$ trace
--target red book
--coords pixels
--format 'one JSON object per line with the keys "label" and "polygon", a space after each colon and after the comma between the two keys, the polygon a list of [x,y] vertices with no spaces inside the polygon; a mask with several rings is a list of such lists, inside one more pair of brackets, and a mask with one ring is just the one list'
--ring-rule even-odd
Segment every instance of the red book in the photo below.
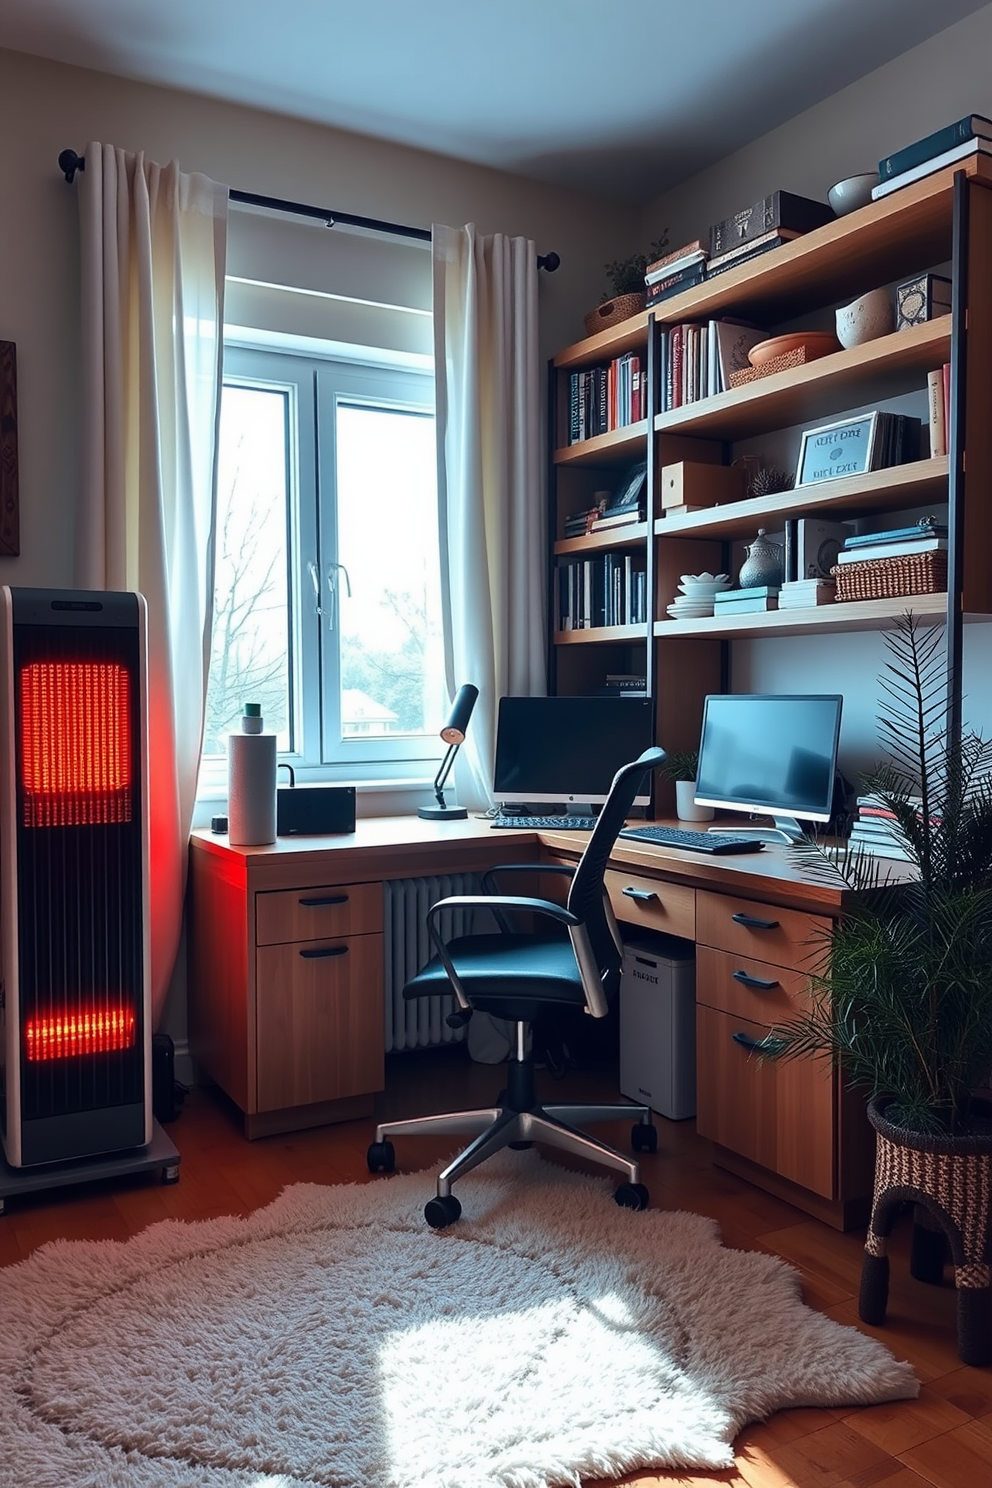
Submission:
{"label": "red book", "polygon": [[671,405],[673,409],[682,405],[682,377],[684,332],[685,328],[681,325],[674,325],[671,331],[672,392]]}

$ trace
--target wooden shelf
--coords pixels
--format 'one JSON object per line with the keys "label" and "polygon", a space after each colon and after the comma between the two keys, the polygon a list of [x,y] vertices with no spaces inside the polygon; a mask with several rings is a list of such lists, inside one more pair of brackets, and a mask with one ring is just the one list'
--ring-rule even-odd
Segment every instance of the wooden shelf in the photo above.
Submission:
{"label": "wooden shelf", "polygon": [[557,465],[591,465],[615,463],[624,458],[643,452],[648,430],[647,419],[636,422],[556,450],[554,460]]}
{"label": "wooden shelf", "polygon": [[831,604],[803,609],[759,612],[731,618],[720,616],[655,622],[653,632],[656,639],[699,637],[719,639],[740,639],[776,635],[809,635],[884,629],[910,610],[923,624],[942,624],[946,619],[947,593],[937,593],[890,600],[864,600]]}
{"label": "wooden shelf", "polygon": [[819,359],[798,368],[786,370],[715,396],[697,401],[655,416],[655,428],[659,433],[690,434],[728,440],[840,415],[845,409],[926,384],[926,374],[949,359],[952,317],[946,316]]}
{"label": "wooden shelf", "polygon": [[608,643],[629,643],[647,640],[647,625],[588,628],[578,630],[554,632],[553,643],[558,646],[593,645]]}
{"label": "wooden shelf", "polygon": [[644,310],[630,318],[564,349],[555,356],[553,365],[560,369],[577,368],[599,362],[610,360],[627,352],[645,348],[647,343],[649,319],[648,312]]}
{"label": "wooden shelf", "polygon": [[773,529],[777,519],[811,512],[840,514],[846,510],[857,510],[860,516],[927,505],[941,505],[947,502],[948,459],[943,456],[855,476],[820,482],[764,497],[756,497],[692,513],[664,516],[655,522],[655,534],[662,538],[704,538],[729,539],[753,534],[758,524]]}
{"label": "wooden shelf", "polygon": [[667,322],[706,318],[731,311],[774,324],[803,312],[851,298],[871,287],[921,272],[952,256],[951,207],[954,174],[960,172],[984,185],[992,185],[992,162],[980,154],[930,176],[725,273],[668,300],[654,312],[657,319]]}
{"label": "wooden shelf", "polygon": [[638,547],[644,544],[648,531],[646,522],[639,522],[604,531],[593,532],[580,537],[561,539],[555,542],[553,550],[556,556],[575,556],[592,555],[617,548]]}

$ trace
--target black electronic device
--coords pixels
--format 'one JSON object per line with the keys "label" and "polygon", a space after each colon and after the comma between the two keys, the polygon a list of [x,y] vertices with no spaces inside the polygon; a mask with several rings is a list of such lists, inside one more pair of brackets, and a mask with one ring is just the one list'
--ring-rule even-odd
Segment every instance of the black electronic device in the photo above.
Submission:
{"label": "black electronic device", "polygon": [[715,694],[705,699],[694,800],[698,804],[772,816],[773,827],[734,828],[734,833],[746,833],[771,841],[794,841],[803,835],[802,821],[828,823],[832,812],[842,705],[841,695]]}
{"label": "black electronic device", "polygon": [[276,830],[278,836],[354,833],[356,821],[356,791],[354,786],[328,785],[315,784],[311,786],[281,786],[277,788],[276,809]]}
{"label": "black electronic device", "polygon": [[733,833],[708,832],[649,825],[621,829],[619,837],[644,841],[654,844],[714,854],[737,854],[763,849],[764,842],[756,837]]}
{"label": "black electronic device", "polygon": [[[499,700],[493,791],[497,803],[603,804],[607,799],[615,773],[653,744],[654,706],[650,699],[590,697],[504,697]],[[648,780],[645,776],[645,790],[635,798],[635,804],[649,805]]]}

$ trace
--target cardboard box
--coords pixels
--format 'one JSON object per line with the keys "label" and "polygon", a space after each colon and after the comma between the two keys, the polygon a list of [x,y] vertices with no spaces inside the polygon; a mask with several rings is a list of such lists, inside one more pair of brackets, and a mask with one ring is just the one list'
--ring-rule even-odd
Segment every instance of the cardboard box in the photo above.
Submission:
{"label": "cardboard box", "polygon": [[745,494],[745,474],[743,468],[684,461],[662,467],[660,476],[661,505],[663,510],[675,507],[702,508],[743,499]]}

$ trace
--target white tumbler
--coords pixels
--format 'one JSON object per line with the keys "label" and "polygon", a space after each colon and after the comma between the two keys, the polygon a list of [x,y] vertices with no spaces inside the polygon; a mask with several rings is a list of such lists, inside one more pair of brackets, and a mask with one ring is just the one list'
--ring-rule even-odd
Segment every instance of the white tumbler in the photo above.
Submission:
{"label": "white tumbler", "polygon": [[265,733],[260,704],[247,703],[241,721],[242,733],[231,733],[228,739],[229,785],[228,799],[229,841],[232,845],[261,845],[276,842],[276,734]]}

